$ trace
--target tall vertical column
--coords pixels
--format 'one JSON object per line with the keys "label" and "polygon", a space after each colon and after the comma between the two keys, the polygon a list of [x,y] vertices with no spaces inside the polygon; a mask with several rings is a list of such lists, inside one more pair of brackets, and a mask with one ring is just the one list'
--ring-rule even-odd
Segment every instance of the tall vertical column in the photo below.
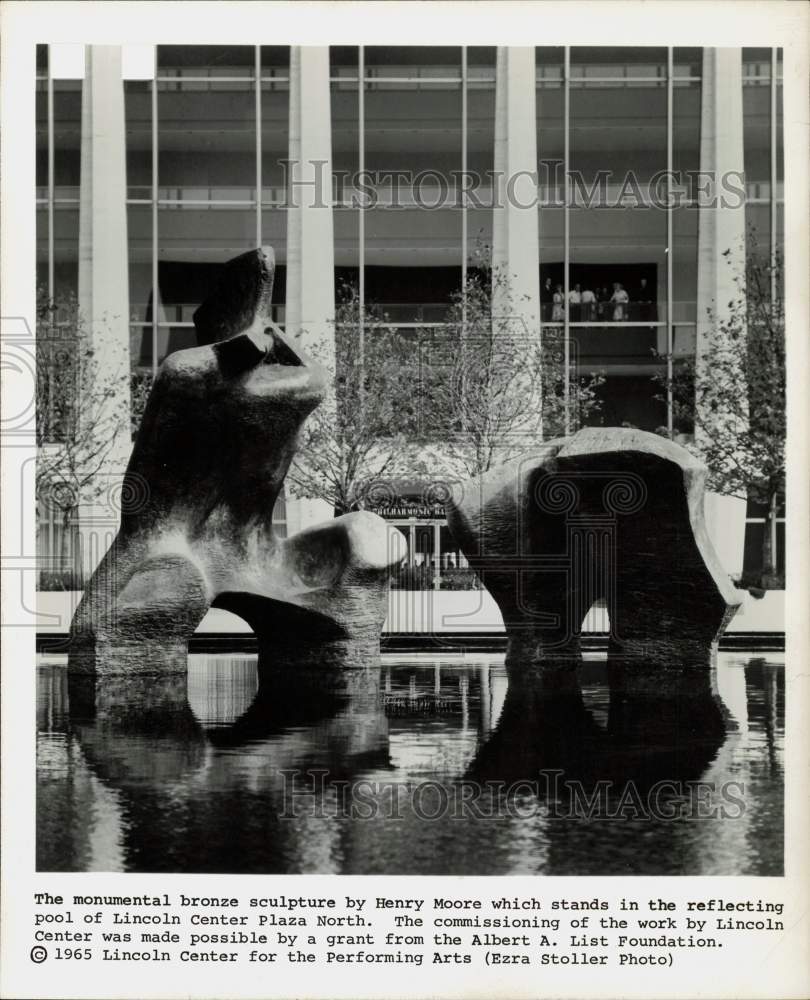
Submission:
{"label": "tall vertical column", "polygon": [[[744,173],[742,80],[742,50],[738,48],[708,48],[704,49],[702,74],[700,170],[713,178],[714,204],[699,207],[696,354],[696,384],[712,378],[712,372],[702,359],[708,345],[729,315],[729,304],[738,300],[745,290],[746,238],[745,204],[724,196],[723,176],[734,173],[734,188],[739,187]],[[707,528],[726,571],[733,575],[742,573],[746,501],[724,496],[709,496],[706,505]],[[707,433],[707,427],[715,434],[729,433],[732,416],[714,412],[705,422],[697,419],[695,429],[696,445]],[[744,355],[740,353],[740,387],[745,392]]]}
{"label": "tall vertical column", "polygon": [[88,446],[79,448],[77,455],[92,471],[80,509],[79,526],[82,538],[82,561],[85,575],[90,573],[109,546],[119,514],[116,498],[122,495],[116,484],[125,470],[131,448],[130,417],[129,300],[126,198],[126,154],[124,96],[120,46],[92,45],[86,48],[82,103],[79,238],[78,303],[84,329],[93,352],[92,387],[82,385],[78,418],[109,435],[110,447],[99,450],[102,438],[83,431]]}
{"label": "tall vertical column", "polygon": [[330,85],[329,80],[329,51],[327,47],[293,47],[290,52],[289,155],[290,161],[287,226],[286,331],[293,335],[302,334],[305,347],[317,345],[328,353],[334,351],[334,250],[332,202]]}
{"label": "tall vertical column", "polygon": [[537,149],[535,98],[535,56],[533,47],[499,47],[497,53],[494,160],[497,198],[493,214],[493,317],[516,316],[516,326],[524,325],[527,335],[539,334],[540,311],[539,294],[539,251]]}
{"label": "tall vertical column", "polygon": [[709,311],[717,319],[723,319],[729,302],[738,298],[741,290],[738,282],[745,277],[745,204],[740,205],[736,197],[723,196],[724,189],[720,179],[725,175],[735,173],[734,188],[739,187],[744,170],[741,48],[705,48],[703,58],[700,167],[702,173],[711,174],[714,180],[714,193],[718,196],[714,207],[702,206],[699,211],[698,262],[697,342],[699,350],[713,324],[709,321]]}
{"label": "tall vertical column", "polygon": [[93,349],[104,391],[110,394],[109,404],[116,416],[117,433],[112,461],[126,462],[130,450],[129,309],[124,98],[120,46],[87,46],[82,104],[78,298],[80,312]]}

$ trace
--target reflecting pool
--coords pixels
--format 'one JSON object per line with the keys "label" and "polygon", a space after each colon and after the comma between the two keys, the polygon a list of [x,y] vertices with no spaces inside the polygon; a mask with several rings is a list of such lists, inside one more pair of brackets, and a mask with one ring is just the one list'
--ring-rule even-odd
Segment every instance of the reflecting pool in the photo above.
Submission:
{"label": "reflecting pool", "polygon": [[422,874],[672,875],[781,875],[783,868],[784,671],[782,655],[719,654],[710,692],[671,702],[629,702],[612,693],[604,656],[584,657],[576,689],[549,693],[525,683],[508,682],[502,656],[452,654],[383,656],[381,667],[355,671],[336,687],[311,679],[260,677],[255,655],[190,655],[188,676],[86,693],[68,682],[66,658],[42,655],[38,667],[37,869],[45,871]]}

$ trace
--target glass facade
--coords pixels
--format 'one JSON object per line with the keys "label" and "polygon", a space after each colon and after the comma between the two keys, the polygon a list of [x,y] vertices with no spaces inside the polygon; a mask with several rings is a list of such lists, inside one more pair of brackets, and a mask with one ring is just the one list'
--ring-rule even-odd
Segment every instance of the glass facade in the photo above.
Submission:
{"label": "glass facade", "polygon": [[[592,419],[602,424],[676,430],[655,376],[666,373],[666,359],[693,356],[697,332],[699,212],[692,180],[700,169],[703,50],[696,48],[538,47],[535,51],[535,119],[537,131],[540,319],[566,342],[572,377],[599,372],[601,408]],[[493,244],[493,174],[496,140],[496,47],[335,46],[329,55],[335,287],[355,286],[363,306],[397,330],[441,330],[480,248]],[[132,376],[148,382],[167,353],[195,344],[192,315],[224,261],[261,243],[271,244],[276,254],[275,319],[283,326],[285,314],[290,75],[290,49],[282,46],[157,46],[153,79],[124,81]],[[52,79],[46,46],[37,47],[37,282],[50,297],[77,293],[82,81]],[[783,240],[782,70],[780,50],[747,48],[742,53],[745,212],[751,253],[772,261]],[[417,540],[426,564],[442,565],[437,524],[429,523],[430,544]]]}
{"label": "glass facade", "polygon": [[[536,120],[539,166],[541,315],[544,323],[568,322],[572,354],[584,368],[599,366],[611,377],[632,378],[651,372],[652,351],[666,352],[670,325],[675,353],[685,353],[694,340],[697,288],[697,210],[687,186],[675,208],[650,205],[669,191],[666,171],[685,176],[700,169],[701,50],[696,48],[536,48]],[[496,59],[495,47],[371,47],[332,47],[330,62],[336,284],[356,283],[366,305],[379,305],[393,325],[441,324],[477,247],[491,244]],[[127,190],[133,367],[154,371],[166,353],[191,343],[191,316],[219,263],[261,242],[272,244],[278,263],[276,320],[283,323],[286,251],[286,165],[289,137],[289,48],[264,46],[156,46],[155,80],[125,80]],[[47,46],[39,46],[37,91],[38,282],[53,295],[77,290],[82,81],[59,81],[48,76]],[[746,217],[755,252],[768,256],[782,240],[781,55],[777,49],[743,49],[743,84]],[[569,302],[555,312],[554,289],[567,284]]]}

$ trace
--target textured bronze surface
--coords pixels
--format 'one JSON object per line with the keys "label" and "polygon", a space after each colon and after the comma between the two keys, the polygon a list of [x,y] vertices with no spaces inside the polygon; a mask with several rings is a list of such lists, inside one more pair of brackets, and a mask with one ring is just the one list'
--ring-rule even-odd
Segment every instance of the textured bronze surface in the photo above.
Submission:
{"label": "textured bronze surface", "polygon": [[273,531],[272,512],[297,445],[300,427],[325,394],[327,373],[274,325],[270,316],[273,274],[272,250],[257,250],[229,262],[219,286],[194,316],[202,346],[172,354],[162,363],[151,391],[125,477],[124,495],[141,498],[123,513],[118,535],[89,583],[71,625],[70,670],[74,673],[157,673],[186,670],[187,642],[211,605],[225,608],[244,618],[255,631],[265,659],[277,653],[295,661],[337,664],[378,654],[390,569],[405,556],[405,538],[373,513],[353,512],[283,540]]}
{"label": "textured bronze surface", "polygon": [[507,662],[515,670],[549,669],[549,663],[577,662],[580,650],[580,629],[594,601],[603,601],[610,619],[610,656],[639,664],[639,680],[654,663],[654,671],[692,672],[710,659],[710,650],[740,603],[734,588],[720,565],[706,533],[703,517],[705,468],[682,447],[660,436],[627,428],[587,428],[567,439],[552,440],[521,459],[494,469],[460,487],[447,510],[451,532],[501,609],[509,638]]}

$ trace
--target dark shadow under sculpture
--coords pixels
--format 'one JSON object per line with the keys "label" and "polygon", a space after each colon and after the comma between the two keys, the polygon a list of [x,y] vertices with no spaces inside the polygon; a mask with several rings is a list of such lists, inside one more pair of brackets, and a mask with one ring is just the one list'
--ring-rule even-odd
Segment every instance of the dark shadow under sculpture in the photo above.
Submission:
{"label": "dark shadow under sculpture", "polygon": [[71,624],[70,671],[75,674],[146,674],[185,670],[188,640],[212,605],[241,616],[255,631],[263,657],[311,664],[356,662],[378,654],[390,571],[405,556],[405,538],[376,515],[360,510],[305,530],[287,540],[275,535],[271,514],[296,448],[300,426],[327,393],[327,373],[271,322],[271,300],[274,269],[271,249],[247,253],[227,263],[219,286],[194,316],[201,346],[169,355],[158,370],[125,476],[124,495],[141,497],[143,503],[123,514],[118,535],[90,581]]}
{"label": "dark shadow under sculpture", "polygon": [[623,663],[620,682],[637,694],[647,685],[653,691],[662,683],[672,684],[710,667],[712,649],[740,602],[708,539],[702,519],[706,468],[681,446],[654,434],[627,428],[587,428],[566,439],[553,440],[518,460],[492,470],[458,488],[448,508],[448,524],[458,544],[501,609],[508,637],[507,665],[512,672],[563,670],[578,663],[582,622],[596,600],[603,601],[610,619],[609,655],[612,661]]}

